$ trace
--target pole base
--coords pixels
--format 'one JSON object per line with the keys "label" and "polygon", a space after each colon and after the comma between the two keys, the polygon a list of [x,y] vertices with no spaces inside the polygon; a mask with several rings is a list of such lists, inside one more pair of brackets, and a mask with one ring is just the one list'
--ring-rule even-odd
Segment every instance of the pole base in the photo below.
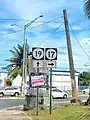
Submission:
{"label": "pole base", "polygon": [[85,105],[90,105],[90,95],[89,97],[85,103]]}
{"label": "pole base", "polygon": [[77,99],[73,98],[75,99],[70,100],[70,104],[71,103],[81,104],[83,102],[81,100]]}

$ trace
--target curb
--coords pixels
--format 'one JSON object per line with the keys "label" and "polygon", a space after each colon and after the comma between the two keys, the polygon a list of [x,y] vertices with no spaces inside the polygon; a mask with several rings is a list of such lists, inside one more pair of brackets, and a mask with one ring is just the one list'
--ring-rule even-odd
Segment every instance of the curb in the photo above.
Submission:
{"label": "curb", "polygon": [[0,110],[0,113],[6,110],[8,110],[18,108],[23,108],[23,105],[19,105],[21,106],[14,106],[10,107]]}
{"label": "curb", "polygon": [[[14,106],[10,107],[0,110],[0,113],[7,110],[11,110],[17,108],[22,108],[23,109],[23,105],[19,105],[21,106]],[[23,110],[22,113],[29,119],[32,120],[32,118],[27,115]]]}
{"label": "curb", "polygon": [[24,98],[12,97],[6,98],[8,97],[0,97],[0,99],[26,99]]}

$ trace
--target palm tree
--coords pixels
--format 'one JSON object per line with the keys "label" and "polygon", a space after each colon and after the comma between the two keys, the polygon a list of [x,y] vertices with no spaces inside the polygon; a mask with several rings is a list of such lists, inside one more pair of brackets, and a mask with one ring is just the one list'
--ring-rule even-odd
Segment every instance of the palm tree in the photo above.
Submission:
{"label": "palm tree", "polygon": [[[18,45],[17,48],[15,47],[14,46],[14,50],[10,50],[10,52],[14,55],[9,59],[6,60],[10,62],[10,64],[6,67],[12,67],[13,68],[8,74],[11,80],[15,79],[17,76],[17,75],[21,75],[22,77],[23,67],[23,46]],[[29,47],[27,47],[27,53],[30,53],[29,52]],[[27,54],[27,55],[28,55],[29,54]]]}
{"label": "palm tree", "polygon": [[85,16],[90,19],[90,0],[84,0],[84,8]]}
{"label": "palm tree", "polygon": [[[86,18],[90,19],[90,0],[84,0],[84,10]],[[89,97],[85,103],[86,104],[90,104],[90,91],[89,93]]]}

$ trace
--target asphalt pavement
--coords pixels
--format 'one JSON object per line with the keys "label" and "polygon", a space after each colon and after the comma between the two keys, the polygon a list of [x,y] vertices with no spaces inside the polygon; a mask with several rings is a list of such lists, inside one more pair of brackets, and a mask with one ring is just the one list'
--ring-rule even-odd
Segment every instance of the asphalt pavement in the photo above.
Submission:
{"label": "asphalt pavement", "polygon": [[16,106],[20,106],[25,104],[25,100],[23,99],[7,99],[4,98],[0,99],[0,110],[11,107]]}
{"label": "asphalt pavement", "polygon": [[[12,98],[2,97],[4,98],[0,98],[0,110],[4,109],[15,106],[20,106],[25,104],[25,102],[26,104],[25,99],[20,99],[16,98],[18,99],[14,98],[16,99]],[[56,103],[71,102],[69,101],[73,98],[71,97],[66,98],[68,99],[54,99],[53,102]],[[87,100],[88,96],[80,96],[79,99],[83,101]]]}

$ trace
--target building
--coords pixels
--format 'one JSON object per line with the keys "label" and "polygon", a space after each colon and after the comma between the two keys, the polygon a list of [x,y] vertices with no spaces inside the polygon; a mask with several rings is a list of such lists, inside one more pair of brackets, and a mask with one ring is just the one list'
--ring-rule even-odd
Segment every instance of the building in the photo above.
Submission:
{"label": "building", "polygon": [[8,72],[0,72],[0,86],[6,86],[6,82],[5,81],[7,80],[8,76]]}
{"label": "building", "polygon": [[[71,83],[70,72],[68,71],[54,70],[53,70],[52,71],[52,86],[55,87],[62,89],[60,90],[71,91],[72,89]],[[21,85],[22,78],[19,74],[13,81],[13,85],[16,85],[20,87]],[[78,79],[79,73],[77,72],[75,72],[75,76],[76,84],[77,90],[78,88]],[[27,76],[27,81],[29,81],[29,79]],[[49,77],[49,82],[50,80],[50,75]]]}
{"label": "building", "polygon": [[[52,86],[54,86],[63,90],[67,91],[71,91],[72,89],[71,84],[70,71],[64,71],[56,70],[52,70]],[[78,88],[78,79],[79,73],[77,72],[75,72],[75,76],[76,84],[77,90]]]}

